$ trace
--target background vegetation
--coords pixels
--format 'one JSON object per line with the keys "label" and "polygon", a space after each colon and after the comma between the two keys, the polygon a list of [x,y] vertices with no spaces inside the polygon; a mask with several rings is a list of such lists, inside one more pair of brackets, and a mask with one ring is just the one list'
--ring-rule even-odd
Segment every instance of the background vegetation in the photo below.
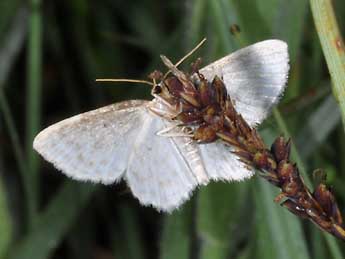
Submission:
{"label": "background vegetation", "polygon": [[[289,85],[279,107],[260,129],[268,144],[279,134],[291,135],[296,147],[294,158],[306,171],[306,182],[312,182],[312,170],[321,167],[327,170],[329,184],[333,186],[343,212],[345,207],[345,151],[344,128],[341,122],[341,115],[345,110],[339,110],[334,95],[342,108],[345,80],[344,50],[329,9],[324,9],[322,0],[234,0],[159,1],[155,0],[111,0],[93,1],[79,0],[39,1],[2,0],[0,6],[0,258],[54,258],[137,259],[160,258],[164,259],[211,258],[266,258],[301,259],[344,258],[345,244],[320,231],[309,222],[303,222],[272,201],[278,191],[257,177],[242,183],[213,183],[194,192],[193,198],[179,210],[170,215],[161,214],[150,208],[141,207],[123,183],[108,187],[72,181],[56,171],[53,166],[42,160],[32,149],[32,138],[42,128],[69,116],[125,99],[149,98],[150,89],[146,86],[125,84],[117,85],[96,85],[93,79],[102,77],[143,79],[155,68],[163,68],[158,55],[164,54],[176,61],[204,37],[208,38],[207,44],[193,57],[202,56],[205,64],[245,45],[269,38],[279,38],[288,42],[291,61],[291,69]],[[345,30],[345,4],[342,0],[334,1],[340,29]],[[228,28],[234,24],[239,25],[241,32],[234,37]],[[332,93],[332,84],[327,64],[331,70],[334,88]],[[319,36],[316,30],[310,4],[318,27]],[[322,48],[327,59],[326,64]]]}

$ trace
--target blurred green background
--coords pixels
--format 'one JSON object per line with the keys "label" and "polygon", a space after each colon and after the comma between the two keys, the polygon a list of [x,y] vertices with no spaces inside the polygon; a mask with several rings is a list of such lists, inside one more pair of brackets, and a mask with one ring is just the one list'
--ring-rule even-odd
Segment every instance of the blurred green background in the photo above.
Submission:
{"label": "blurred green background", "polygon": [[[288,87],[278,109],[260,128],[268,146],[280,134],[291,135],[296,147],[293,157],[306,171],[304,175],[308,184],[312,183],[312,169],[323,167],[327,171],[329,184],[333,186],[342,212],[345,207],[345,141],[340,109],[335,100],[334,94],[340,103],[345,85],[345,72],[344,51],[341,38],[328,48],[327,39],[332,30],[328,23],[329,13],[318,7],[321,0],[198,0],[169,1],[147,0],[105,0],[95,1],[77,0],[39,1],[2,0],[0,4],[0,234],[0,259],[42,258],[147,259],[155,258],[170,259],[281,258],[285,259],[328,258],[344,258],[345,244],[320,231],[311,223],[296,218],[272,200],[279,191],[257,177],[243,183],[212,183],[195,191],[191,200],[174,213],[167,215],[140,205],[132,196],[125,183],[108,186],[79,183],[66,178],[32,150],[32,138],[44,127],[72,115],[126,99],[149,98],[150,89],[144,85],[118,84],[95,84],[95,78],[123,78],[146,79],[147,74],[155,69],[164,69],[158,57],[161,53],[176,61],[183,56],[203,38],[207,37],[208,41],[186,64],[201,55],[205,64],[244,46],[264,39],[277,38],[288,42],[291,61],[291,69]],[[345,28],[345,1],[338,0],[334,2],[340,30]],[[317,33],[310,4],[313,6],[314,16],[326,30]],[[239,25],[241,32],[235,36],[228,30],[232,24]],[[324,40],[323,46],[328,63],[324,58],[319,36]],[[327,63],[333,75],[333,91]]]}

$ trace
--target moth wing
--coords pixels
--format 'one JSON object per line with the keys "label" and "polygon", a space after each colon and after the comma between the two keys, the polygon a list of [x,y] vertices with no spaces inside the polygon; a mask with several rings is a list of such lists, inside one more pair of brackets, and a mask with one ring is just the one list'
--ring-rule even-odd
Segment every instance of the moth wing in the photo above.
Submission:
{"label": "moth wing", "polygon": [[245,166],[245,164],[239,160],[237,156],[230,152],[233,150],[232,147],[226,145],[220,142],[211,143],[199,145],[200,150],[200,154],[204,162],[209,178],[215,180],[236,181],[240,181],[250,177],[254,175],[254,170]]}
{"label": "moth wing", "polygon": [[130,187],[132,192],[139,200],[143,205],[150,205],[160,210],[169,212],[178,207],[189,198],[190,194],[199,182],[205,183],[208,180],[203,166],[202,161],[198,160],[197,148],[190,142],[190,138],[184,137],[173,137],[159,136],[156,134],[164,128],[171,126],[168,121],[153,115],[145,121],[140,133],[134,144],[133,151],[130,156],[128,166],[126,173],[126,179]]}
{"label": "moth wing", "polygon": [[213,80],[216,75],[222,78],[226,86],[228,92],[235,104],[236,109],[244,118],[248,122],[250,126],[254,126],[264,120],[268,115],[273,105],[277,103],[284,90],[287,81],[289,66],[289,62],[287,46],[285,42],[278,40],[267,40],[249,46],[239,50],[203,68],[199,71],[209,80]]}
{"label": "moth wing", "polygon": [[147,101],[125,101],[71,117],[47,128],[38,134],[34,140],[33,147],[48,161],[68,176],[75,179],[109,184],[119,179],[127,167],[128,158],[133,145],[134,141],[147,114],[145,106]]}

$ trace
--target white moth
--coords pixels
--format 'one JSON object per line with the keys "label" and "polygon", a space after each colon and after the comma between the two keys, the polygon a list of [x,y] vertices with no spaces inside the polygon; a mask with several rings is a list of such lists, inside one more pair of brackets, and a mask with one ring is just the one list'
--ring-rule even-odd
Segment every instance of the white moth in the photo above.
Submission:
{"label": "white moth", "polygon": [[[125,178],[134,196],[138,198],[141,204],[150,205],[160,210],[169,212],[178,207],[188,199],[195,186],[207,184],[211,180],[239,181],[252,176],[254,172],[239,161],[235,155],[230,152],[231,148],[219,142],[199,145],[188,136],[183,135],[183,129],[174,127],[175,123],[167,118],[170,116],[159,116],[151,111],[169,114],[169,107],[156,96],[152,101],[134,100],[121,102],[68,118],[45,129],[36,136],[33,146],[43,157],[68,176],[74,179],[109,184]],[[239,50],[201,69],[200,72],[210,81],[217,75],[222,78],[238,112],[242,115],[249,125],[254,126],[260,123],[269,113],[273,105],[277,103],[285,87],[289,68],[288,61],[287,43],[277,40],[267,40]],[[156,133],[172,129],[179,132],[175,135],[170,132],[170,136]]]}

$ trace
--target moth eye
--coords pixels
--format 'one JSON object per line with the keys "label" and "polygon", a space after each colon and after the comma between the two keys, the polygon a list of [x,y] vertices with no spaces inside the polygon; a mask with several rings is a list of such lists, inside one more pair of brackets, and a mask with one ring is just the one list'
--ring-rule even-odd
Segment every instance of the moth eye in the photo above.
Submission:
{"label": "moth eye", "polygon": [[153,93],[155,94],[159,94],[163,91],[162,90],[161,86],[157,85],[156,85],[153,90]]}

